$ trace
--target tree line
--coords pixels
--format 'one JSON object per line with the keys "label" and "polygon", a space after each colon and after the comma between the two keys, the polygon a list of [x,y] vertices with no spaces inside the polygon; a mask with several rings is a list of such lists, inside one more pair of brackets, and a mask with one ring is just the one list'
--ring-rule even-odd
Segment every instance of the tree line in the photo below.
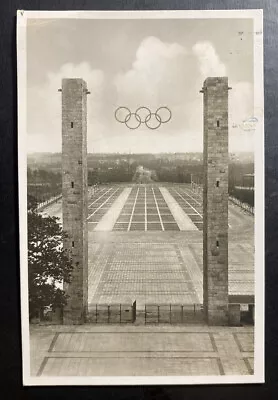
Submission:
{"label": "tree line", "polygon": [[[201,161],[195,163],[183,161],[176,165],[176,163],[166,166],[158,160],[149,160],[144,167],[152,171],[152,180],[160,182],[186,183],[190,183],[192,178],[194,182],[202,184],[203,174],[203,165]],[[61,193],[62,187],[62,177],[61,172],[54,172],[50,170],[46,170],[41,168],[37,169],[28,168],[27,172],[28,194],[34,197],[38,203],[44,201]],[[92,169],[88,168],[88,185],[91,186],[95,184],[132,182],[138,166],[137,161],[130,164],[125,163],[120,165],[115,164],[110,167],[104,166]],[[243,176],[254,172],[254,163],[246,163],[242,164],[230,162],[228,174],[229,193],[240,199],[245,198],[249,205],[252,201],[252,193],[244,194],[234,188],[237,186],[244,186],[244,181]]]}
{"label": "tree line", "polygon": [[29,317],[31,321],[34,318],[42,320],[47,309],[54,310],[58,308],[60,309],[67,303],[67,297],[63,287],[63,282],[70,282],[72,269],[71,254],[63,248],[63,239],[65,235],[60,224],[58,222],[58,218],[44,215],[37,212],[36,207],[36,199],[29,195],[27,204],[28,208],[27,212],[28,222],[28,284],[29,306]]}
{"label": "tree line", "polygon": [[55,172],[39,168],[40,169],[35,169],[27,168],[27,189],[28,195],[35,199],[38,204],[60,194],[62,189],[62,176],[60,172]]}

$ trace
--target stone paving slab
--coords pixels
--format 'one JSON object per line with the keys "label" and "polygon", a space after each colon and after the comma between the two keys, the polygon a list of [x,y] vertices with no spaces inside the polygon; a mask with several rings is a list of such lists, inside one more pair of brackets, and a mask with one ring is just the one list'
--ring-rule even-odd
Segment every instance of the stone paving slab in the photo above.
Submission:
{"label": "stone paving slab", "polygon": [[253,374],[253,327],[230,327],[184,326],[179,327],[162,325],[158,327],[154,326],[95,326],[91,325],[77,326],[63,326],[31,326],[30,335],[31,365],[31,376],[125,376],[131,375],[136,376],[207,375],[244,375]]}
{"label": "stone paving slab", "polygon": [[212,358],[203,358],[199,359],[193,358],[188,362],[189,359],[178,358],[176,359],[164,357],[148,358],[131,357],[117,358],[109,357],[109,363],[106,359],[95,357],[92,358],[82,357],[67,358],[47,357],[43,368],[42,375],[47,376],[124,376],[164,376],[166,370],[168,375],[176,375],[191,376],[199,375],[200,370],[208,371],[203,375],[221,375],[218,363],[218,359]]}
{"label": "stone paving slab", "polygon": [[177,333],[174,335],[170,335],[166,332],[159,332],[159,341],[153,342],[150,336],[154,333],[150,331],[142,335],[135,332],[130,332],[124,336],[122,333],[108,332],[102,334],[102,340],[99,342],[99,333],[89,332],[84,333],[74,332],[61,333],[57,335],[55,342],[51,349],[51,352],[119,352],[123,351],[128,352],[140,351],[145,352],[179,352],[183,351],[188,352],[213,352],[214,350],[209,334],[204,332],[198,334],[199,340],[196,342],[196,333],[187,332],[183,333]]}

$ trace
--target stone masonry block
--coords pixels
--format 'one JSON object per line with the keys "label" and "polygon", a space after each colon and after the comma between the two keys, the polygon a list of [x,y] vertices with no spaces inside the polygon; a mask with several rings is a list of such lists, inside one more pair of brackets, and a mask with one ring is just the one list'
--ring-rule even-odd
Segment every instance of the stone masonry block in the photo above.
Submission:
{"label": "stone masonry block", "polygon": [[223,325],[228,323],[228,179],[227,175],[228,167],[228,78],[224,77],[214,77],[212,78],[207,78],[203,85],[204,115],[204,183],[203,204],[204,216],[203,239],[203,255],[204,269],[203,290],[204,296],[203,300],[205,313],[208,323],[214,325]]}
{"label": "stone masonry block", "polygon": [[64,309],[63,318],[65,324],[78,324],[83,323],[86,315],[88,290],[87,283],[88,267],[87,256],[88,250],[87,227],[87,84],[81,79],[63,79],[62,84],[62,186],[63,201],[62,203],[63,219],[63,228],[68,237],[64,242],[64,247],[70,251],[72,257],[73,265],[72,279],[70,284],[65,286],[66,293],[69,297],[68,302]]}

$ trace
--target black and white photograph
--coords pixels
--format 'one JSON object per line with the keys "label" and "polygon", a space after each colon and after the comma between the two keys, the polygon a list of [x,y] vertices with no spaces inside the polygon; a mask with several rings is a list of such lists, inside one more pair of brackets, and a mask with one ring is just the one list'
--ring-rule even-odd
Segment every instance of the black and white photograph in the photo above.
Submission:
{"label": "black and white photograph", "polygon": [[264,383],[264,110],[262,10],[198,11],[17,11],[18,142],[20,242],[20,271],[23,385],[110,385]]}

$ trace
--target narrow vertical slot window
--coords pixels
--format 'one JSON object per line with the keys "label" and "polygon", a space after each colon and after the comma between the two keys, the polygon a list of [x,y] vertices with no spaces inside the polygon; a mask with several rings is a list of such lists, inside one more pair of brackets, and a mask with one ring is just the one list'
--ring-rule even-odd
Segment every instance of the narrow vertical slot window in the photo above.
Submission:
{"label": "narrow vertical slot window", "polygon": [[220,122],[221,121],[217,120],[217,127],[220,127]]}
{"label": "narrow vertical slot window", "polygon": [[73,122],[71,122],[71,128],[73,128]]}
{"label": "narrow vertical slot window", "polygon": [[71,182],[71,187],[74,188],[74,182]]}

